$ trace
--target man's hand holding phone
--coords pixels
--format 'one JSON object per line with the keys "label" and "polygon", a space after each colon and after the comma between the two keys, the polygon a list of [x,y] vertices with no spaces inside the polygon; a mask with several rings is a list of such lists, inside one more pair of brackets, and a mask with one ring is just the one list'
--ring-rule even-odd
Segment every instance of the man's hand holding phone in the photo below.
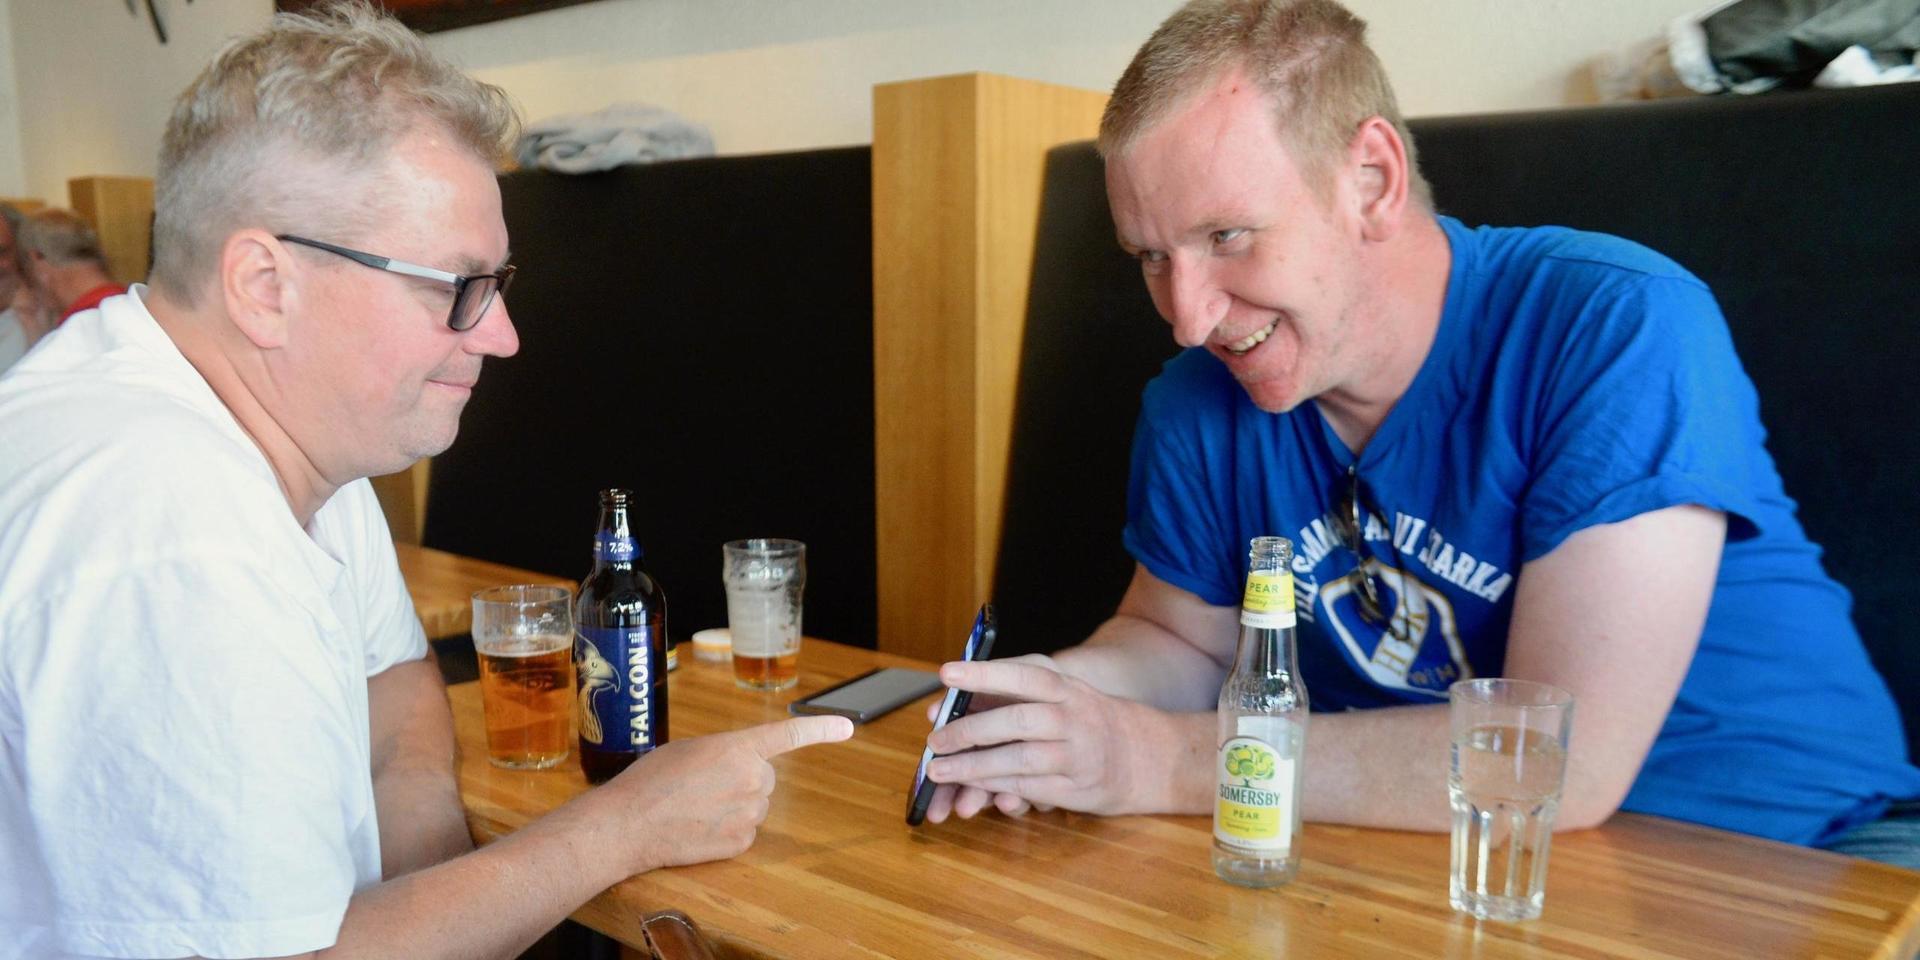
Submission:
{"label": "man's hand holding phone", "polygon": [[[1049,805],[1033,804],[1014,793],[991,793],[980,788],[956,783],[938,783],[925,819],[935,823],[943,822],[950,814],[957,814],[963,819],[969,819],[991,805],[1007,816],[1018,817],[1034,809],[1045,812],[1055,809]],[[985,712],[1014,702],[997,697],[976,695],[973,701],[975,711]],[[1002,661],[1008,663],[1036,663],[1057,670],[1050,656],[1042,654],[1029,654]],[[927,712],[928,720],[938,725],[940,703],[930,704]]]}
{"label": "man's hand holding phone", "polygon": [[1060,670],[1051,657],[1030,655],[1001,661],[946,663],[940,670],[941,681],[952,689],[971,692],[977,698],[975,710],[932,731],[927,744],[938,757],[928,767],[928,778],[939,784],[926,811],[927,819],[940,823],[950,812],[968,818],[990,804],[1010,815],[1024,814],[1028,804],[1103,814],[1168,812],[1186,805],[1176,801],[1174,786],[1196,761],[1188,737],[1175,735],[1179,718],[1136,702],[1111,696]]}

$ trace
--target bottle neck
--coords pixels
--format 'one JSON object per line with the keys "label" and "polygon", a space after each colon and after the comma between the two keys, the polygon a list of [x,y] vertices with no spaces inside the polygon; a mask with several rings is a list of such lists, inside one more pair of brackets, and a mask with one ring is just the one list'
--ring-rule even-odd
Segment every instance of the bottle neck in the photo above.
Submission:
{"label": "bottle neck", "polygon": [[628,517],[628,508],[623,505],[603,505],[593,544],[594,568],[632,569],[640,562],[641,552],[637,541],[632,535]]}
{"label": "bottle neck", "polygon": [[1298,675],[1296,632],[1295,627],[1262,627],[1243,624],[1236,651],[1234,673],[1267,676],[1283,674],[1291,678]]}
{"label": "bottle neck", "polygon": [[1236,656],[1235,669],[1265,675],[1297,675],[1297,657],[1295,639],[1296,618],[1294,584],[1290,569],[1291,543],[1280,537],[1259,537],[1251,541],[1247,579],[1240,618],[1242,628]]}

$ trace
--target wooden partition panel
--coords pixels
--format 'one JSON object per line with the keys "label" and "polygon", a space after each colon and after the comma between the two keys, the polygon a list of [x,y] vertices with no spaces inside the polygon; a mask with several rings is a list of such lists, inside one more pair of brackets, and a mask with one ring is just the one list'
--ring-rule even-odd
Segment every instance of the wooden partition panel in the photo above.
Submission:
{"label": "wooden partition panel", "polygon": [[1096,92],[986,74],[970,74],[880,85],[875,88],[873,164],[878,636],[879,649],[936,661],[959,655],[966,625],[993,585],[1018,370],[1046,154],[1055,145],[1094,137],[1106,96]]}
{"label": "wooden partition panel", "polygon": [[421,544],[423,537],[431,459],[421,459],[402,472],[371,478],[371,482],[382,508],[395,543]]}
{"label": "wooden partition panel", "polygon": [[68,183],[71,208],[92,223],[98,234],[114,281],[123,285],[144,281],[148,270],[154,200],[154,183],[149,177],[90,176],[70,179]]}
{"label": "wooden partition panel", "polygon": [[11,206],[23,214],[30,214],[47,206],[44,202],[37,199],[8,197],[0,197],[0,202]]}

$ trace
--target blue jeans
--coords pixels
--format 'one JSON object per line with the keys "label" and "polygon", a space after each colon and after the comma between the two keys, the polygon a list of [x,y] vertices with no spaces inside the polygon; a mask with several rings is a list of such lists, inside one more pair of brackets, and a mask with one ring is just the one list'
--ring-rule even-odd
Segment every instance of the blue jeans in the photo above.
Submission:
{"label": "blue jeans", "polygon": [[1822,846],[1827,850],[1901,866],[1911,870],[1920,871],[1920,800],[1893,803],[1879,819],[1854,827]]}

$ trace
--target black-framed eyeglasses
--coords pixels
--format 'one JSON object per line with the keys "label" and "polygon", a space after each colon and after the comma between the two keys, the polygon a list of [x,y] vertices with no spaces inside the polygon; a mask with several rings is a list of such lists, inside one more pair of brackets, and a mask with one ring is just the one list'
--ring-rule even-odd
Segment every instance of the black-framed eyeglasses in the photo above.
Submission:
{"label": "black-framed eyeglasses", "polygon": [[281,234],[275,237],[282,241],[322,250],[378,270],[435,281],[453,286],[455,294],[446,325],[455,331],[466,331],[477,325],[490,307],[496,294],[505,294],[515,274],[517,268],[510,263],[489,274],[462,275],[294,235]]}
{"label": "black-framed eyeglasses", "polygon": [[[1387,610],[1379,575],[1375,571],[1377,561],[1366,544],[1364,533],[1365,518],[1380,514],[1365,484],[1358,475],[1357,462],[1348,466],[1345,488],[1339,497],[1334,510],[1334,526],[1343,546],[1356,556],[1358,563],[1355,573],[1356,587],[1352,592],[1358,612],[1363,622],[1377,628],[1385,628],[1399,641],[1410,643],[1406,624]],[[1400,568],[1396,546],[1393,558],[1395,569]],[[1405,589],[1404,578],[1401,587]]]}

